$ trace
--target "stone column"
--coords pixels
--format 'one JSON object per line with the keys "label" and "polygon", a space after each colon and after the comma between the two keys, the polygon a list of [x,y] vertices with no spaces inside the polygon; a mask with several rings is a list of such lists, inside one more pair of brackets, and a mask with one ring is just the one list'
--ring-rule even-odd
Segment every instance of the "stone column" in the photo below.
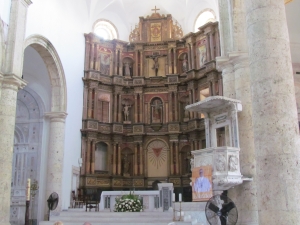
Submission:
{"label": "stone column", "polygon": [[174,53],[174,74],[177,74],[177,55],[176,48],[173,49]]}
{"label": "stone column", "polygon": [[96,71],[100,71],[100,59],[98,59],[98,54],[99,44],[98,43],[96,44],[95,45],[94,53],[95,57],[95,69]]}
{"label": "stone column", "polygon": [[139,143],[140,147],[140,174],[138,175],[144,175],[144,162],[145,164],[144,156],[144,152],[142,143]]}
{"label": "stone column", "polygon": [[114,75],[117,75],[118,61],[118,49],[115,49],[114,52]]}
{"label": "stone column", "polygon": [[173,120],[173,103],[172,92],[170,92],[169,95],[169,105],[168,103],[169,107],[169,121],[172,122]]}
{"label": "stone column", "polygon": [[87,138],[87,142],[86,157],[86,162],[85,166],[86,164],[86,170],[85,168],[86,174],[88,174],[90,173],[90,164],[91,148],[91,140],[90,142],[89,138]]}
{"label": "stone column", "polygon": [[117,151],[118,153],[117,152],[118,156],[118,175],[121,175],[121,169],[122,163],[121,165],[122,160],[121,155],[122,157],[121,152],[121,147],[119,142],[118,145]]}
{"label": "stone column", "polygon": [[190,44],[186,44],[188,50],[187,54],[188,58],[188,70],[192,69],[191,68],[191,55]]}
{"label": "stone column", "polygon": [[138,168],[137,161],[138,161],[137,154],[137,144],[136,142],[134,149],[134,175],[137,175],[138,173],[138,169],[137,166]]}
{"label": "stone column", "polygon": [[226,97],[235,99],[236,98],[235,91],[235,81],[234,68],[232,62],[228,62],[228,59],[226,59],[225,62],[220,62],[222,61],[218,60],[218,69],[220,69],[222,70],[223,86],[223,95]]}
{"label": "stone column", "polygon": [[119,59],[118,58],[119,62],[119,75],[121,75],[122,77],[123,73],[123,69],[122,56],[122,52],[120,48]]}
{"label": "stone column", "polygon": [[178,99],[177,95],[178,97],[178,92],[176,92],[178,91],[174,92],[174,98],[175,112],[175,121],[179,121],[178,116]]}
{"label": "stone column", "polygon": [[171,49],[168,49],[168,65],[169,71],[168,69],[168,74],[172,74],[172,64],[171,53]]}
{"label": "stone column", "polygon": [[117,122],[117,94],[116,91],[113,95],[114,100],[113,103],[113,122]]}
{"label": "stone column", "polygon": [[0,133],[0,176],[1,180],[0,185],[0,198],[1,202],[0,211],[0,221],[1,225],[10,225],[10,204],[12,169],[12,164],[14,140],[15,119],[17,98],[17,93],[18,89],[24,88],[27,83],[21,79],[23,66],[24,46],[23,47],[25,32],[27,12],[28,7],[32,2],[29,0],[12,0],[11,3],[9,27],[7,36],[7,40],[5,52],[3,55],[3,74],[0,75]]}
{"label": "stone column", "polygon": [[89,87],[88,90],[88,119],[92,118],[92,104],[93,106],[92,101],[93,101],[92,96],[93,91],[91,87]]}
{"label": "stone column", "polygon": [[192,42],[191,45],[191,55],[192,61],[191,59],[192,65],[192,69],[195,69],[196,68],[195,61],[194,53],[195,55],[194,50],[194,46]]}
{"label": "stone column", "polygon": [[256,193],[257,193],[257,183],[256,174],[257,172],[255,156],[255,150],[253,138],[252,113],[252,104],[250,78],[249,64],[248,57],[242,55],[234,60],[234,64],[235,86],[236,98],[242,102],[243,107],[243,111],[238,113],[240,149],[240,156],[241,174],[248,176],[250,176],[254,178],[252,182],[245,182],[241,185],[236,186],[236,187],[228,192],[229,197],[239,206],[239,222],[244,225],[245,223],[253,225],[259,224],[258,221],[258,213]]}
{"label": "stone column", "polygon": [[257,168],[257,196],[258,202],[259,224],[263,225],[276,224],[297,224],[300,220],[300,209],[299,205],[300,191],[300,175],[299,164],[300,160],[299,131],[297,120],[297,113],[291,59],[289,40],[285,11],[284,1],[273,0],[265,1],[252,1],[248,0],[246,3],[246,12],[247,18],[246,22],[248,42],[250,67],[253,111],[253,130],[254,136],[255,156]]}
{"label": "stone column", "polygon": [[170,171],[171,175],[174,175],[174,160],[173,159],[174,155],[173,157],[174,153],[173,146],[173,142],[170,141],[169,143],[170,149],[169,153],[170,151],[170,168],[171,166]]}
{"label": "stone column", "polygon": [[122,122],[122,109],[123,111],[122,106],[122,98],[120,93],[119,92],[119,96],[118,109],[118,122]]}
{"label": "stone column", "polygon": [[90,70],[93,70],[94,68],[94,44],[92,39],[91,41],[90,56]]}
{"label": "stone column", "polygon": [[140,52],[140,76],[144,76],[142,77],[146,76],[144,74],[143,68],[144,56],[143,57],[144,54],[142,49]]}
{"label": "stone column", "polygon": [[117,171],[116,172],[117,164],[117,150],[115,142],[113,145],[113,175],[116,175]]}
{"label": "stone column", "polygon": [[21,79],[17,76],[13,75],[5,75],[3,77],[1,90],[0,107],[0,163],[0,178],[1,176],[0,188],[1,192],[0,193],[1,204],[0,211],[0,219],[1,225],[9,225],[10,213],[10,202],[12,170],[12,164],[14,140],[15,117],[16,111],[17,94],[18,88],[25,88],[26,83]]}
{"label": "stone column", "polygon": [[135,55],[134,59],[135,58],[134,70],[133,71],[133,76],[138,76],[138,50],[135,50],[134,53],[135,53],[134,57]]}
{"label": "stone column", "polygon": [[[67,114],[64,112],[51,112],[44,115],[50,119],[49,143],[48,151],[47,166],[46,196],[47,199],[52,192],[57,192],[58,196],[62,196],[62,182],[63,168],[64,148],[65,126],[65,119]],[[52,215],[58,215],[62,208],[62,201],[59,201],[57,209],[51,212]]]}
{"label": "stone column", "polygon": [[85,174],[85,169],[86,159],[87,143],[87,138],[82,136],[81,139],[81,150],[82,154],[81,152],[82,156],[81,154],[83,164],[82,165],[80,169],[80,174],[83,175]]}
{"label": "stone column", "polygon": [[214,44],[214,35],[211,31],[211,33],[209,33],[209,38],[210,52],[211,60],[214,60],[215,59],[214,48],[215,47]]}
{"label": "stone column", "polygon": [[212,59],[211,50],[211,38],[210,40],[211,33],[206,33],[206,47],[207,51],[206,49],[207,55],[207,59],[209,63]]}
{"label": "stone column", "polygon": [[85,36],[86,40],[85,41],[85,70],[89,70],[90,68],[90,63],[89,65],[90,61],[89,63],[90,57],[90,52],[91,46],[90,42],[89,37]]}
{"label": "stone column", "polygon": [[176,163],[176,174],[180,174],[179,171],[179,143],[177,142],[175,142],[175,149]]}
{"label": "stone column", "polygon": [[[134,104],[134,123],[138,123],[138,112],[139,114],[138,110],[138,106],[137,108],[138,104],[138,94],[135,94],[134,97],[135,101]],[[129,119],[130,121],[130,118]]]}
{"label": "stone column", "polygon": [[91,153],[91,174],[94,174],[95,172],[95,151],[96,149],[95,140],[92,140]]}

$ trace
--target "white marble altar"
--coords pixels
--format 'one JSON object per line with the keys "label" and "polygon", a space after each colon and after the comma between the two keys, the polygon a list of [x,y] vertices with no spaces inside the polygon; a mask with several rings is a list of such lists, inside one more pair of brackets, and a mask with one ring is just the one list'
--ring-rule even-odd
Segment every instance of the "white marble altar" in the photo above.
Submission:
{"label": "white marble altar", "polygon": [[[101,194],[100,207],[100,211],[108,210],[109,211],[114,211],[115,201],[116,198],[125,195],[130,194],[130,191],[103,191]],[[158,204],[156,206],[155,201],[156,198],[158,203],[159,195],[159,191],[158,190],[156,191],[131,191],[132,194],[139,196],[143,199],[144,211],[154,211],[158,210]],[[107,200],[110,204],[105,203]]]}

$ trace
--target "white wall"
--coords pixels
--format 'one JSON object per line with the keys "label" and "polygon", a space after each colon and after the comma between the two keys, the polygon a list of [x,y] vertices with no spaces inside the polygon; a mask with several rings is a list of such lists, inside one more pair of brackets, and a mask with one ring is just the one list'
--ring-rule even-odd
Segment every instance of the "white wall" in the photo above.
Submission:
{"label": "white wall", "polygon": [[59,55],[65,75],[67,88],[67,111],[68,115],[66,119],[65,142],[63,181],[63,187],[61,199],[63,209],[68,209],[70,202],[70,193],[72,185],[72,165],[78,166],[78,159],[81,154],[81,134],[80,134],[82,115],[83,95],[83,84],[82,80],[84,68],[84,45],[85,47],[84,33],[86,30],[86,24],[88,17],[86,10],[85,0],[76,0],[76,4],[71,0],[33,0],[33,4],[29,7],[28,12],[26,32],[26,38],[31,35],[36,34],[41,35],[48,39],[53,45]]}

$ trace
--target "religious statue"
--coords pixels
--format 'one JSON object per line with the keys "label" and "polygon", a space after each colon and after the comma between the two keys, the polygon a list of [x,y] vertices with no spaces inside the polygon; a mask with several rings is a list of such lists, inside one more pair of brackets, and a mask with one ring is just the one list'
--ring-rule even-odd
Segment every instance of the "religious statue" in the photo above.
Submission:
{"label": "religious statue", "polygon": [[158,63],[158,56],[154,57],[153,56],[154,64],[152,68],[153,69],[154,69],[156,77],[158,73],[159,64]]}
{"label": "religious statue", "polygon": [[131,76],[131,64],[128,62],[126,62],[124,63],[125,67],[125,71],[124,75],[127,76]]}
{"label": "religious statue", "polygon": [[151,105],[152,109],[152,123],[161,123],[162,121],[162,104],[161,100],[157,99],[153,101]]}
{"label": "religious statue", "polygon": [[188,104],[189,106],[189,102],[187,102],[185,107],[184,108],[185,112],[184,110],[184,118],[189,118],[189,111],[185,108]]}
{"label": "religious statue", "polygon": [[194,158],[190,158],[190,165],[191,171],[194,167]]}
{"label": "religious statue", "polygon": [[191,154],[188,150],[186,160],[187,161],[186,166],[186,173],[192,172],[191,171],[191,166],[190,162],[192,157],[191,158]]}
{"label": "religious statue", "polygon": [[129,117],[129,108],[132,106],[129,105],[125,105],[123,109],[124,113],[124,121],[128,121]]}
{"label": "religious statue", "polygon": [[186,55],[185,53],[183,57],[182,68],[183,72],[186,72],[188,69],[188,60],[186,59]]}
{"label": "religious statue", "polygon": [[129,172],[130,166],[130,162],[129,162],[127,154],[124,156],[123,163],[123,175],[125,175],[129,176],[130,175]]}

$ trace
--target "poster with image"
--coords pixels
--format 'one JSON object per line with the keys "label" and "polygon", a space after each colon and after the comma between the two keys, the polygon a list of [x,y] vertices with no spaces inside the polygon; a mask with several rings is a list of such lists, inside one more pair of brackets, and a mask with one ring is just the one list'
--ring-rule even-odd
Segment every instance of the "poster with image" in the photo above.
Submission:
{"label": "poster with image", "polygon": [[202,166],[193,168],[192,173],[192,184],[193,196],[192,194],[193,201],[206,201],[212,197],[212,167],[213,166],[210,165],[206,166]]}

